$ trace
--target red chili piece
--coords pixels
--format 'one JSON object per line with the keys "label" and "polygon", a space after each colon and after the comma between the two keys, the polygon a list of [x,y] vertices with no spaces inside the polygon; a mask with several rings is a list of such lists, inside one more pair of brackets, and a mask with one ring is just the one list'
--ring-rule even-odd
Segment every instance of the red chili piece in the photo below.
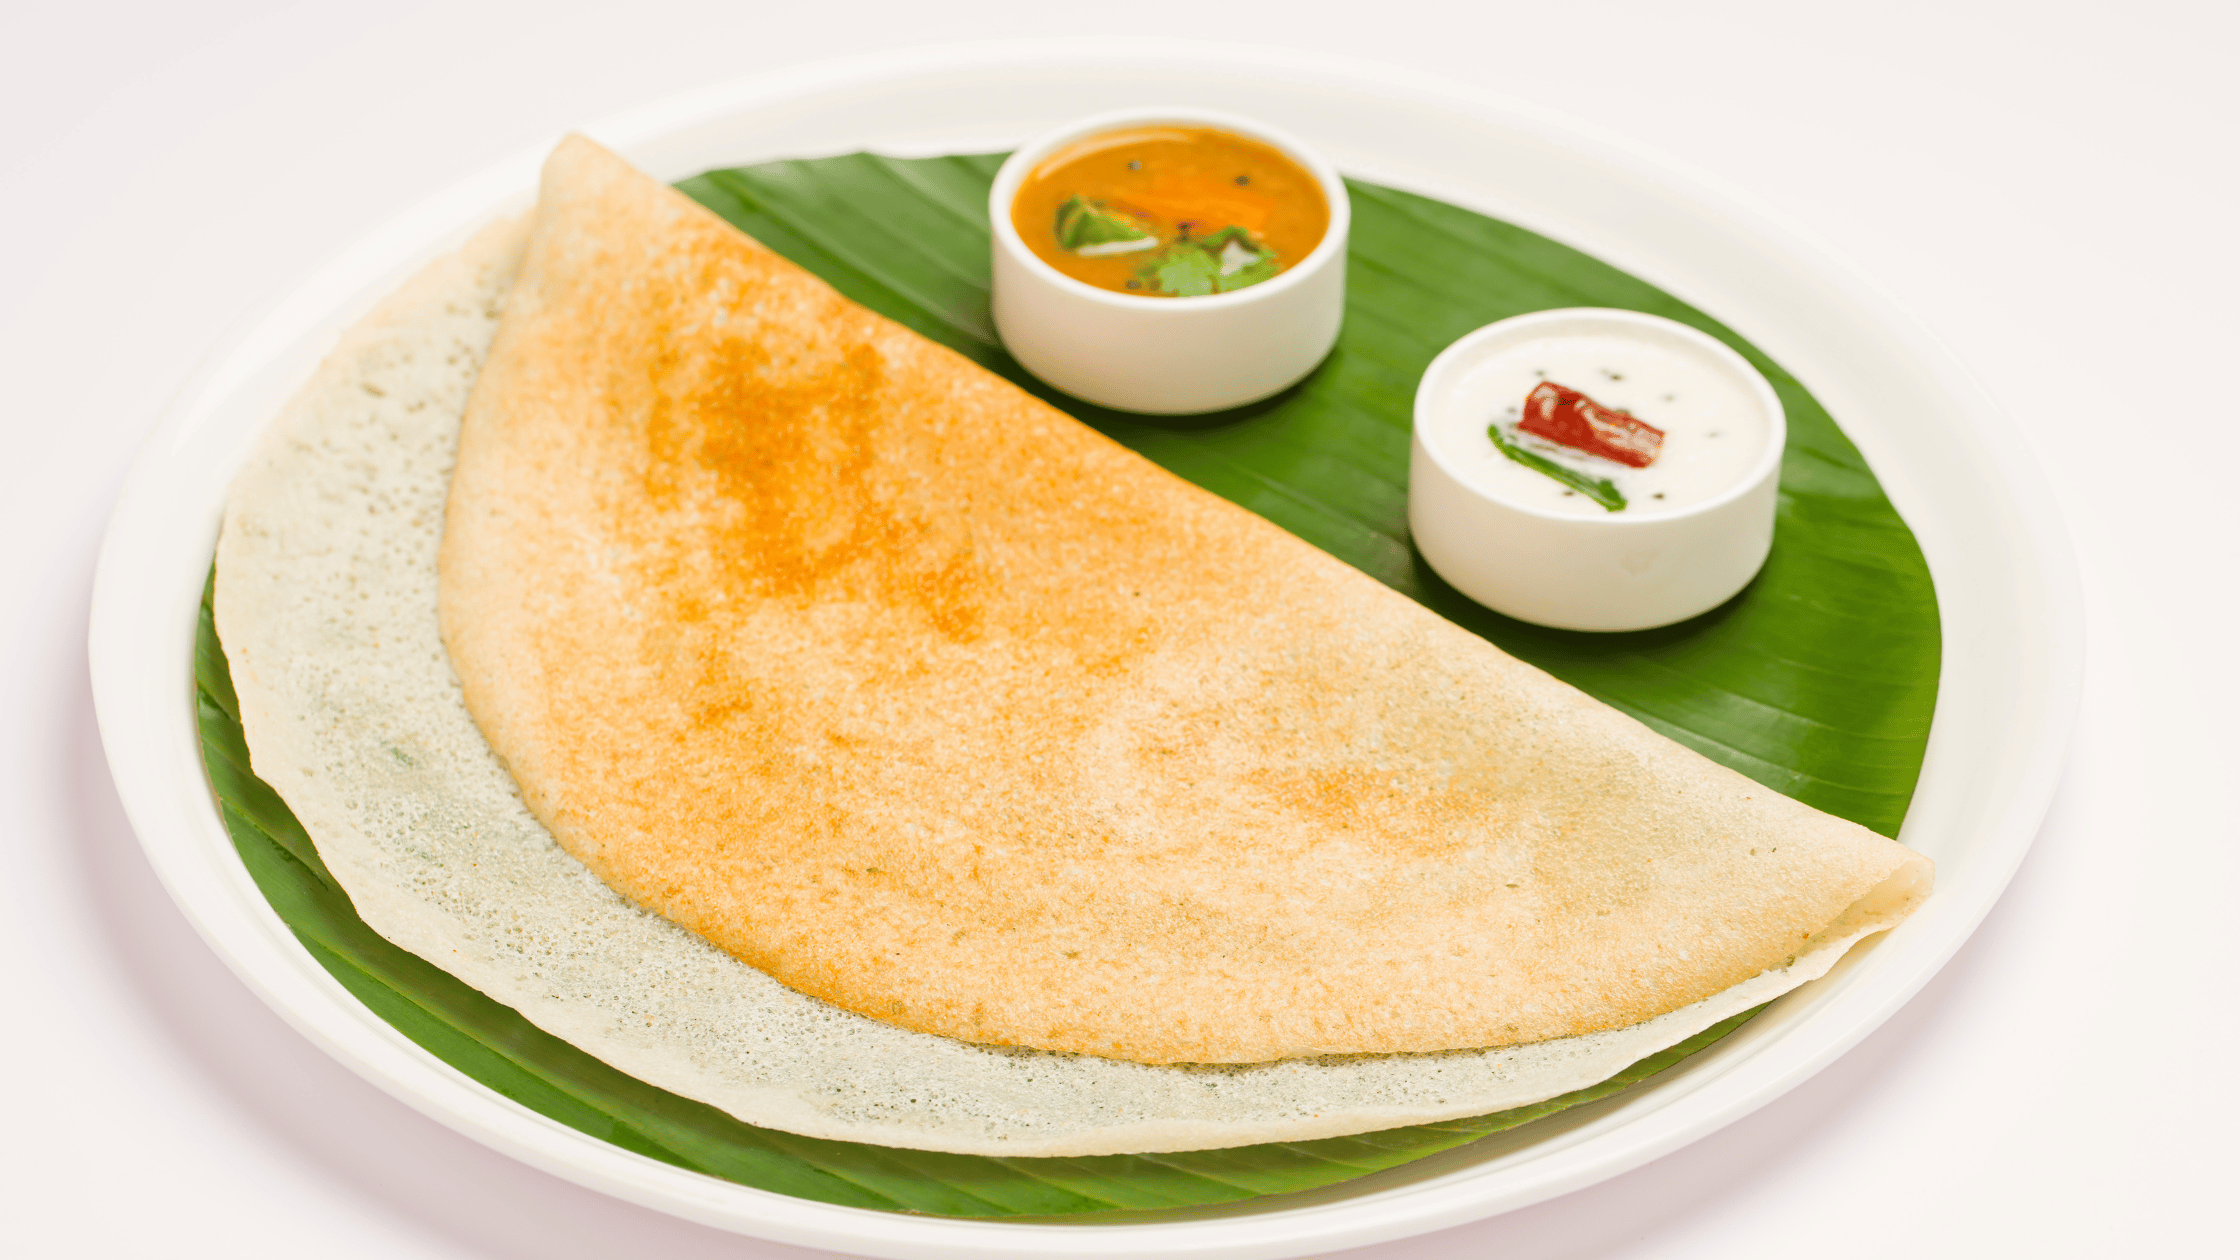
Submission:
{"label": "red chili piece", "polygon": [[1518,430],[1635,468],[1646,467],[1658,457],[1665,432],[1624,413],[1601,406],[1583,393],[1545,381],[1528,393]]}

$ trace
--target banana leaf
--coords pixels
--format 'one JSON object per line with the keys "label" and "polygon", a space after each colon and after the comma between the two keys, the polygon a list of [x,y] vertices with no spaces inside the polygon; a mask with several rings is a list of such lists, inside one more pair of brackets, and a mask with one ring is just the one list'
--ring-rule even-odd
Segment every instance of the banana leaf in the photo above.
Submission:
{"label": "banana leaf", "polygon": [[[1453,206],[1355,181],[1347,324],[1336,351],[1303,383],[1270,400],[1216,416],[1157,422],[1091,407],[1048,391],[1003,354],[988,318],[986,195],[1001,154],[906,160],[860,155],[707,172],[679,188],[856,300],[962,352],[1175,472],[1258,513],[1477,633],[1772,788],[1890,835],[1903,819],[1925,748],[1941,643],[1934,595],[1920,551],[1855,449],[1803,387],[1730,331],[1654,288],[1551,240]],[[1462,332],[1513,313],[1573,304],[1636,308],[1687,322],[1735,346],[1775,383],[1790,417],[1775,548],[1761,577],[1726,605],[1682,625],[1620,636],[1550,631],[1492,615],[1446,586],[1412,550],[1404,524],[1410,412],[1415,381],[1432,356]],[[224,821],[249,872],[307,950],[361,1002],[433,1054],[506,1098],[602,1140],[674,1165],[757,1188],[848,1206],[964,1217],[1049,1218],[1195,1207],[1308,1190],[1389,1168],[1621,1091],[1711,1045],[1756,1012],[1732,1018],[1589,1089],[1495,1115],[1335,1139],[1172,1154],[1055,1159],[958,1156],[812,1139],[756,1127],[613,1070],[369,929],[284,803],[251,772],[235,696],[205,594],[195,651],[202,753]]]}

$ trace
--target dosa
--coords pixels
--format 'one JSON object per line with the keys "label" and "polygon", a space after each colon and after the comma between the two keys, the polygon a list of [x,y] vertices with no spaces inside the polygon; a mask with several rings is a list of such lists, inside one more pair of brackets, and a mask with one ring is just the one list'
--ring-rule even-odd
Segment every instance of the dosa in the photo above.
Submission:
{"label": "dosa", "polygon": [[982,1155],[1080,1156],[1292,1142],[1504,1111],[1576,1091],[1821,975],[1857,940],[1890,920],[1871,900],[1807,945],[1794,962],[1640,1025],[1500,1049],[1287,1060],[1245,1065],[1162,1065],[985,1046],[897,1028],[791,991],[676,924],[628,903],[559,847],[528,811],[466,711],[437,628],[437,549],[461,416],[524,249],[525,225],[497,224],[426,268],[348,332],[268,431],[230,491],[217,562],[215,610],[255,771],[282,794],[362,918],[383,936],[521,1013],[539,1028],[638,1078],[760,1125],[810,1136]]}
{"label": "dosa", "polygon": [[1248,512],[1187,484],[956,354],[868,311],[590,142],[571,138],[549,160],[524,261],[466,411],[440,551],[441,630],[471,714],[539,821],[607,884],[795,990],[915,1032],[1148,1063],[1256,1063],[1293,1057],[1516,1046],[1636,1026],[1788,965],[1827,933],[1895,922],[1927,890],[1927,861],[1900,845],[1771,792],[1502,652]]}
{"label": "dosa", "polygon": [[1577,1090],[1823,974],[1858,938],[1888,924],[1896,907],[1862,901],[1782,968],[1761,973],[1698,1003],[1623,1029],[1490,1050],[1296,1059],[1259,1064],[1150,1066],[1111,1059],[984,1046],[906,1030],[830,1006],[779,984],[674,923],[629,904],[552,841],[474,726],[441,644],[436,611],[439,532],[463,412],[524,249],[525,225],[497,224],[426,268],[350,330],[268,430],[230,491],[217,562],[215,610],[255,770],[285,798],[364,921],[385,936],[622,1071],[755,1124],[811,1136],[974,1154],[1078,1156],[1291,1142],[1505,1111]]}

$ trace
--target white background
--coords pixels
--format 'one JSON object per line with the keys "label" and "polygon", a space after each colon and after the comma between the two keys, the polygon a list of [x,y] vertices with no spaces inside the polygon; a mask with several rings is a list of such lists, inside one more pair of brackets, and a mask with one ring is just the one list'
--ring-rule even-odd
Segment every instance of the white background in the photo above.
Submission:
{"label": "white background", "polygon": [[2231,1246],[2236,1016],[2227,916],[2235,883],[2240,544],[2231,503],[2239,452],[2240,6],[2224,0],[2081,4],[1887,1],[1836,8],[1779,0],[1131,4],[1027,0],[586,4],[563,0],[337,4],[239,0],[82,4],[0,0],[0,759],[0,958],[7,960],[0,1076],[12,1093],[0,1149],[0,1251],[27,1256],[582,1258],[807,1256],[685,1224],[575,1188],[459,1138],[357,1079],[283,1025],[202,945],[159,888],[119,810],[93,725],[83,646],[92,557],[124,467],[171,392],[232,322],[418,197],[569,124],[715,79],[869,50],[1008,36],[1172,33],[1362,58],[1553,106],[1728,188],[1879,287],[1952,348],[2018,421],[2076,536],[2092,634],[2082,718],[2052,815],[2006,898],[1946,970],[1885,1027],[1816,1079],[1707,1140],[1603,1185],[1498,1219],[1353,1254],[1390,1260],[1497,1255],[1514,1258],[2196,1255]]}

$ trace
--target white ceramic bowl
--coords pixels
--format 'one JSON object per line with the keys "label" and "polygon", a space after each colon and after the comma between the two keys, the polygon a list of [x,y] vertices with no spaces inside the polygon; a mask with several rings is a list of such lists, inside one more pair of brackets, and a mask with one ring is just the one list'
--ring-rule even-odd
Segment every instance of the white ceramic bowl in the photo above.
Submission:
{"label": "white ceramic bowl", "polygon": [[[1482,327],[1451,344],[1427,368],[1416,390],[1409,490],[1409,523],[1417,546],[1439,575],[1472,599],[1505,615],[1547,626],[1588,631],[1636,630],[1671,624],[1710,610],[1740,591],[1758,571],[1770,550],[1785,429],[1784,410],[1767,380],[1728,346],[1686,325],[1638,312],[1593,307],[1532,312]],[[1504,497],[1467,477],[1453,414],[1470,374],[1522,343],[1614,335],[1681,355],[1729,380],[1763,419],[1763,445],[1733,485],[1687,507],[1658,511],[1636,503],[1625,511],[1591,516],[1562,514]]]}
{"label": "white ceramic bowl", "polygon": [[[1243,405],[1277,393],[1308,374],[1334,346],[1342,320],[1350,205],[1344,183],[1330,163],[1284,132],[1233,114],[1200,109],[1154,108],[1104,113],[1067,125],[1017,149],[999,170],[990,192],[989,215],[993,232],[992,317],[1007,350],[1034,375],[1072,396],[1118,410],[1154,414],[1202,413]],[[1064,275],[1032,254],[1012,222],[1012,205],[1022,184],[1038,164],[1065,145],[1108,130],[1162,124],[1222,129],[1272,146],[1314,175],[1330,207],[1329,226],[1315,250],[1271,280],[1229,293],[1179,298],[1155,298],[1107,291]]]}

